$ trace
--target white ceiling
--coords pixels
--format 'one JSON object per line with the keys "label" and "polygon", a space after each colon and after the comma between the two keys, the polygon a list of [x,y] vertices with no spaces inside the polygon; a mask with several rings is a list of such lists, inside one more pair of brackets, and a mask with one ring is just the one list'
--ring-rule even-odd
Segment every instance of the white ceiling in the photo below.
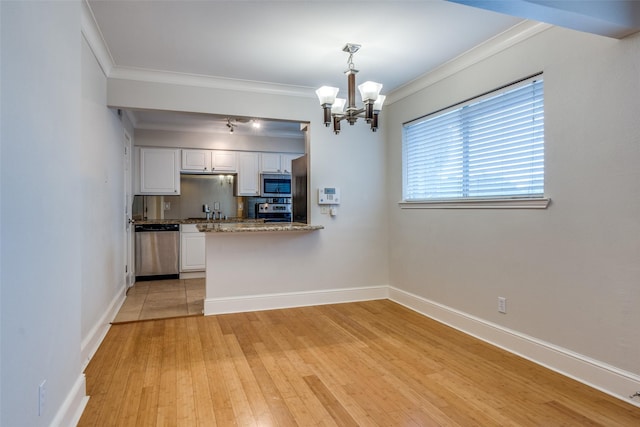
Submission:
{"label": "white ceiling", "polygon": [[[311,91],[321,85],[338,86],[343,94],[346,90],[346,79],[343,72],[347,67],[347,55],[341,48],[348,42],[361,44],[363,48],[354,56],[358,82],[372,80],[384,84],[382,94],[388,94],[520,23],[524,19],[443,0],[380,0],[376,1],[298,0],[265,1],[191,0],[87,0],[115,71],[167,71],[175,75],[194,76],[231,80],[236,84],[268,84]],[[154,127],[188,117],[146,114],[138,118],[140,126]],[[199,120],[208,125],[207,117],[194,117],[189,125],[194,127]]]}
{"label": "white ceiling", "polygon": [[119,66],[315,88],[327,84],[340,87],[345,85],[346,54],[340,49],[348,42],[361,44],[362,48],[355,56],[355,67],[360,70],[358,81],[374,80],[383,83],[385,93],[391,91],[518,23],[521,19],[439,0],[423,1],[192,1],[93,1],[89,3],[115,64]]}

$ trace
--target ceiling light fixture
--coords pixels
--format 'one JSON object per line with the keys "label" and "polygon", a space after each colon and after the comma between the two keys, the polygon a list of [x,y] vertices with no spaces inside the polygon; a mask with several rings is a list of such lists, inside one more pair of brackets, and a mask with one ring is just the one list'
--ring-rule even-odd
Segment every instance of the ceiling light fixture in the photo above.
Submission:
{"label": "ceiling light fixture", "polygon": [[235,126],[238,126],[232,123],[231,124],[231,119],[227,118],[227,123],[226,125],[229,129],[229,133],[232,134],[233,134]]}
{"label": "ceiling light fixture", "polygon": [[371,130],[375,132],[378,128],[378,116],[381,110],[386,97],[380,94],[383,85],[375,82],[368,81],[358,86],[364,106],[363,108],[356,107],[355,100],[355,90],[356,82],[355,75],[359,72],[354,68],[353,59],[353,55],[360,49],[361,45],[351,43],[347,43],[342,50],[350,55],[347,62],[349,68],[345,72],[348,79],[348,99],[336,98],[339,88],[324,86],[315,91],[318,97],[324,112],[324,124],[328,127],[333,121],[333,129],[335,134],[340,133],[340,121],[347,120],[351,126],[356,122],[358,118],[364,118],[366,122],[371,124]]}

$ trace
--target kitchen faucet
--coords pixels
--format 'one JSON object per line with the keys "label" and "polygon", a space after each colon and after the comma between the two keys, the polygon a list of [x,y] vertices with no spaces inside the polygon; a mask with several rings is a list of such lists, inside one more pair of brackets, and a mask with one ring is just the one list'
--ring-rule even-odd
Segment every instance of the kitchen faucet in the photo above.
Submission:
{"label": "kitchen faucet", "polygon": [[204,204],[203,207],[203,211],[205,212],[206,216],[206,220],[208,220],[212,219],[212,213],[210,207],[206,204]]}

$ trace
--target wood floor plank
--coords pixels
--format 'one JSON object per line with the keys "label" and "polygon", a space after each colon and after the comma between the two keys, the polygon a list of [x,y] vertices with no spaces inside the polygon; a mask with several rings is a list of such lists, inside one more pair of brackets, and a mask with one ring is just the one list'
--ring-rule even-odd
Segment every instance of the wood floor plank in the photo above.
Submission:
{"label": "wood floor plank", "polygon": [[177,425],[177,410],[176,403],[177,399],[176,390],[177,386],[176,357],[176,319],[165,320],[165,326],[162,356],[159,381],[159,395],[157,409],[157,424],[162,425]]}
{"label": "wood floor plank", "polygon": [[307,383],[315,395],[320,401],[338,425],[343,426],[359,426],[356,422],[342,405],[316,375],[305,376],[304,379]]}
{"label": "wood floor plank", "polygon": [[640,409],[431,320],[390,301],[373,301],[203,317],[193,317],[114,325],[85,371],[90,398],[79,426],[273,426],[485,426],[640,426]]}
{"label": "wood floor plank", "polygon": [[224,370],[227,365],[223,362],[230,357],[230,356],[224,344],[224,339],[218,318],[203,318],[198,321],[202,325],[199,329],[199,336],[201,343],[209,387],[209,392],[212,398],[211,403],[215,418],[215,422],[210,425],[227,426],[237,425],[236,420],[226,384],[224,380]]}
{"label": "wood floor plank", "polygon": [[186,322],[186,335],[187,343],[189,368],[193,389],[194,408],[196,417],[197,425],[208,426],[216,426],[214,410],[211,404],[212,401],[207,374],[206,364],[200,339],[200,334],[199,329],[203,323],[197,322]]}

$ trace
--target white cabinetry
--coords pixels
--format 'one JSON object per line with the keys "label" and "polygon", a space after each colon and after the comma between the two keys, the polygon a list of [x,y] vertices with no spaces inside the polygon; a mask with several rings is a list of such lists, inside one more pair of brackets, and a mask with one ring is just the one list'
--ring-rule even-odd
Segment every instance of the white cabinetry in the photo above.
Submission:
{"label": "white cabinetry", "polygon": [[211,172],[227,172],[232,173],[236,172],[237,153],[232,151],[210,150],[194,150],[186,149],[182,151],[182,171],[210,173]]}
{"label": "white cabinetry", "polygon": [[302,154],[262,153],[260,161],[260,173],[291,173],[291,161],[296,158],[302,156]]}
{"label": "white cabinetry", "polygon": [[260,171],[264,173],[277,173],[281,171],[281,155],[278,153],[261,153],[260,158]]}
{"label": "white cabinetry", "polygon": [[236,196],[255,196],[259,195],[259,168],[260,164],[259,153],[249,152],[238,153],[238,166],[236,184]]}
{"label": "white cabinetry", "polygon": [[232,151],[222,151],[216,150],[211,152],[212,171],[219,172],[237,172],[237,153]]}
{"label": "white cabinetry", "polygon": [[281,157],[281,166],[284,173],[289,173],[289,175],[292,171],[292,160],[300,157],[304,154],[282,154]]}
{"label": "white cabinetry", "polygon": [[181,224],[180,245],[180,272],[184,272],[205,271],[205,234],[198,231],[195,224]]}
{"label": "white cabinetry", "polygon": [[138,173],[139,194],[152,195],[180,195],[180,150],[176,149],[154,148],[139,147],[138,152],[139,166]]}
{"label": "white cabinetry", "polygon": [[189,171],[198,171],[205,172],[210,171],[211,167],[211,153],[207,150],[182,150],[182,170]]}

